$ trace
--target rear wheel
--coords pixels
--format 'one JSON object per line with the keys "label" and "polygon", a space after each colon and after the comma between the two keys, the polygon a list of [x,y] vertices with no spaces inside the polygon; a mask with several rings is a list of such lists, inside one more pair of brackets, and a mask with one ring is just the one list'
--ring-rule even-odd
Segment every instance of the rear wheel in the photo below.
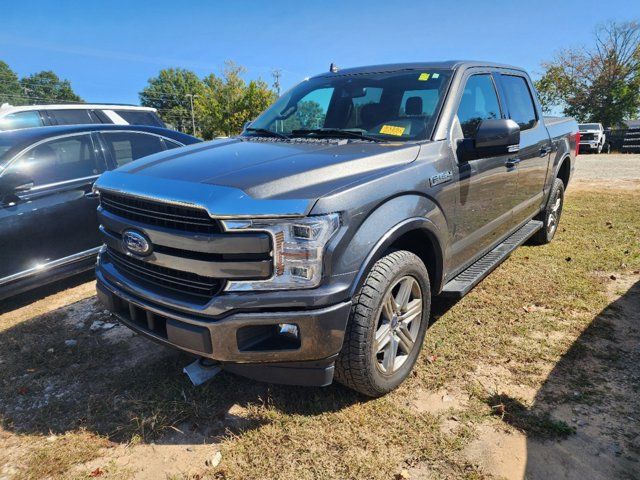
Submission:
{"label": "rear wheel", "polygon": [[417,360],[428,324],[430,305],[430,285],[427,270],[419,257],[409,251],[396,251],[388,254],[376,262],[354,300],[342,350],[336,363],[336,379],[347,386],[366,395],[374,397],[383,395],[396,388],[409,374]]}
{"label": "rear wheel", "polygon": [[562,212],[564,199],[564,184],[561,179],[555,178],[546,207],[540,214],[537,219],[543,221],[543,227],[532,238],[533,243],[542,245],[550,243],[553,239],[556,233]]}

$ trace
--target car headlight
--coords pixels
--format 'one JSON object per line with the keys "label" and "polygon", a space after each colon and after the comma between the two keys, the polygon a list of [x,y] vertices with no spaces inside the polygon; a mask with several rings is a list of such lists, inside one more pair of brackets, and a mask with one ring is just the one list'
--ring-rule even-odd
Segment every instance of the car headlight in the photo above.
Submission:
{"label": "car headlight", "polygon": [[264,220],[260,219],[223,221],[223,225],[226,231],[266,231],[271,234],[273,247],[272,251],[274,266],[272,278],[264,280],[228,281],[225,291],[275,290],[313,288],[319,286],[322,275],[322,266],[325,247],[340,226],[340,216],[336,213],[324,215],[312,216],[299,219],[284,219]]}

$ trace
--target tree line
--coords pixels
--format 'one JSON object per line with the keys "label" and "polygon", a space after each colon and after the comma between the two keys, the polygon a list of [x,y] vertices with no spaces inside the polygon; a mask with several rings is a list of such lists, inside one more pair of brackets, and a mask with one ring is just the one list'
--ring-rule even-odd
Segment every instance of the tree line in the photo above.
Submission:
{"label": "tree line", "polygon": [[636,20],[626,22],[609,22],[601,25],[596,28],[592,45],[575,48],[567,48],[559,51],[553,59],[542,64],[544,71],[540,79],[535,82],[544,109],[548,112],[559,110],[566,115],[574,117],[580,122],[600,122],[606,127],[620,126],[624,120],[637,118],[640,112],[640,25]]}
{"label": "tree line", "polygon": [[156,108],[163,121],[181,131],[198,135],[208,140],[219,136],[228,136],[240,133],[245,123],[253,119],[276,100],[277,94],[261,79],[245,81],[243,76],[246,72],[245,68],[227,60],[221,76],[210,74],[201,79],[193,71],[177,68],[162,69],[157,76],[148,80],[148,85],[138,94],[142,105]]}
{"label": "tree line", "polygon": [[53,71],[42,71],[20,78],[9,66],[6,62],[0,60],[0,105],[4,103],[8,103],[12,105],[22,105],[40,103],[44,104],[51,103],[83,102],[82,98],[74,92],[69,81],[58,77]]}
{"label": "tree line", "polygon": [[[559,112],[574,117],[580,122],[601,122],[607,127],[620,126],[626,119],[637,118],[640,112],[640,24],[636,21],[604,23],[596,28],[592,45],[560,50],[551,60],[542,63],[543,73],[535,83],[545,112]],[[252,120],[276,100],[277,95],[263,79],[245,81],[246,69],[228,60],[220,76],[212,73],[201,78],[192,71],[179,68],[162,69],[138,94],[142,105],[156,108],[160,116],[167,125],[184,132],[195,134],[207,139],[238,134],[246,122]],[[5,102],[15,105],[45,103],[84,102],[73,90],[69,81],[58,77],[53,71],[42,71],[21,78],[4,62],[0,60],[0,104]]]}

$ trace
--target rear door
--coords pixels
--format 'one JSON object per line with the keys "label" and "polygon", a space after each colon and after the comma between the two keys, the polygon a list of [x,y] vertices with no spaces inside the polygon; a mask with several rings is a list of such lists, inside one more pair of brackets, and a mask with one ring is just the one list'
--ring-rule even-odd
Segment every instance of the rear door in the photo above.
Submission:
{"label": "rear door", "polygon": [[[510,156],[504,155],[465,160],[458,151],[459,190],[456,212],[454,243],[452,247],[452,265],[461,268],[467,265],[508,233],[513,227],[512,211],[515,203],[515,191],[517,183],[517,170],[507,165]],[[500,118],[504,117],[493,76],[490,71],[470,74],[464,84],[452,130],[452,139],[456,145],[474,140],[477,130],[482,120]]]}
{"label": "rear door", "polygon": [[167,149],[166,143],[162,137],[151,133],[130,131],[101,131],[100,136],[109,164],[110,169],[122,166],[132,161]]}
{"label": "rear door", "polygon": [[517,165],[517,185],[514,212],[514,222],[519,224],[528,220],[538,212],[543,201],[543,193],[552,146],[546,127],[535,103],[532,86],[527,76],[518,72],[497,74],[508,116],[519,124],[521,130],[520,139],[520,151],[513,157],[520,162]]}
{"label": "rear door", "polygon": [[33,182],[33,188],[21,194],[12,201],[0,204],[0,279],[85,252],[89,254],[100,245],[96,209],[98,200],[90,193],[93,182],[105,169],[104,159],[94,143],[91,135],[87,133],[70,135],[40,142],[15,158],[3,173],[18,172],[28,176]]}

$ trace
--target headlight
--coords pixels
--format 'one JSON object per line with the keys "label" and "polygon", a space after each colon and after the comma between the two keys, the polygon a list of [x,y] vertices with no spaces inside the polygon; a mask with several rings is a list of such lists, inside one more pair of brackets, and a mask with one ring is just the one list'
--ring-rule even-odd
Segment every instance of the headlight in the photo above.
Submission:
{"label": "headlight", "polygon": [[325,246],[338,229],[340,225],[340,218],[338,213],[315,216],[298,219],[254,220],[222,221],[226,231],[267,231],[272,235],[274,271],[271,278],[265,280],[229,281],[225,291],[273,290],[309,288],[317,287],[320,283],[322,275],[322,265]]}

